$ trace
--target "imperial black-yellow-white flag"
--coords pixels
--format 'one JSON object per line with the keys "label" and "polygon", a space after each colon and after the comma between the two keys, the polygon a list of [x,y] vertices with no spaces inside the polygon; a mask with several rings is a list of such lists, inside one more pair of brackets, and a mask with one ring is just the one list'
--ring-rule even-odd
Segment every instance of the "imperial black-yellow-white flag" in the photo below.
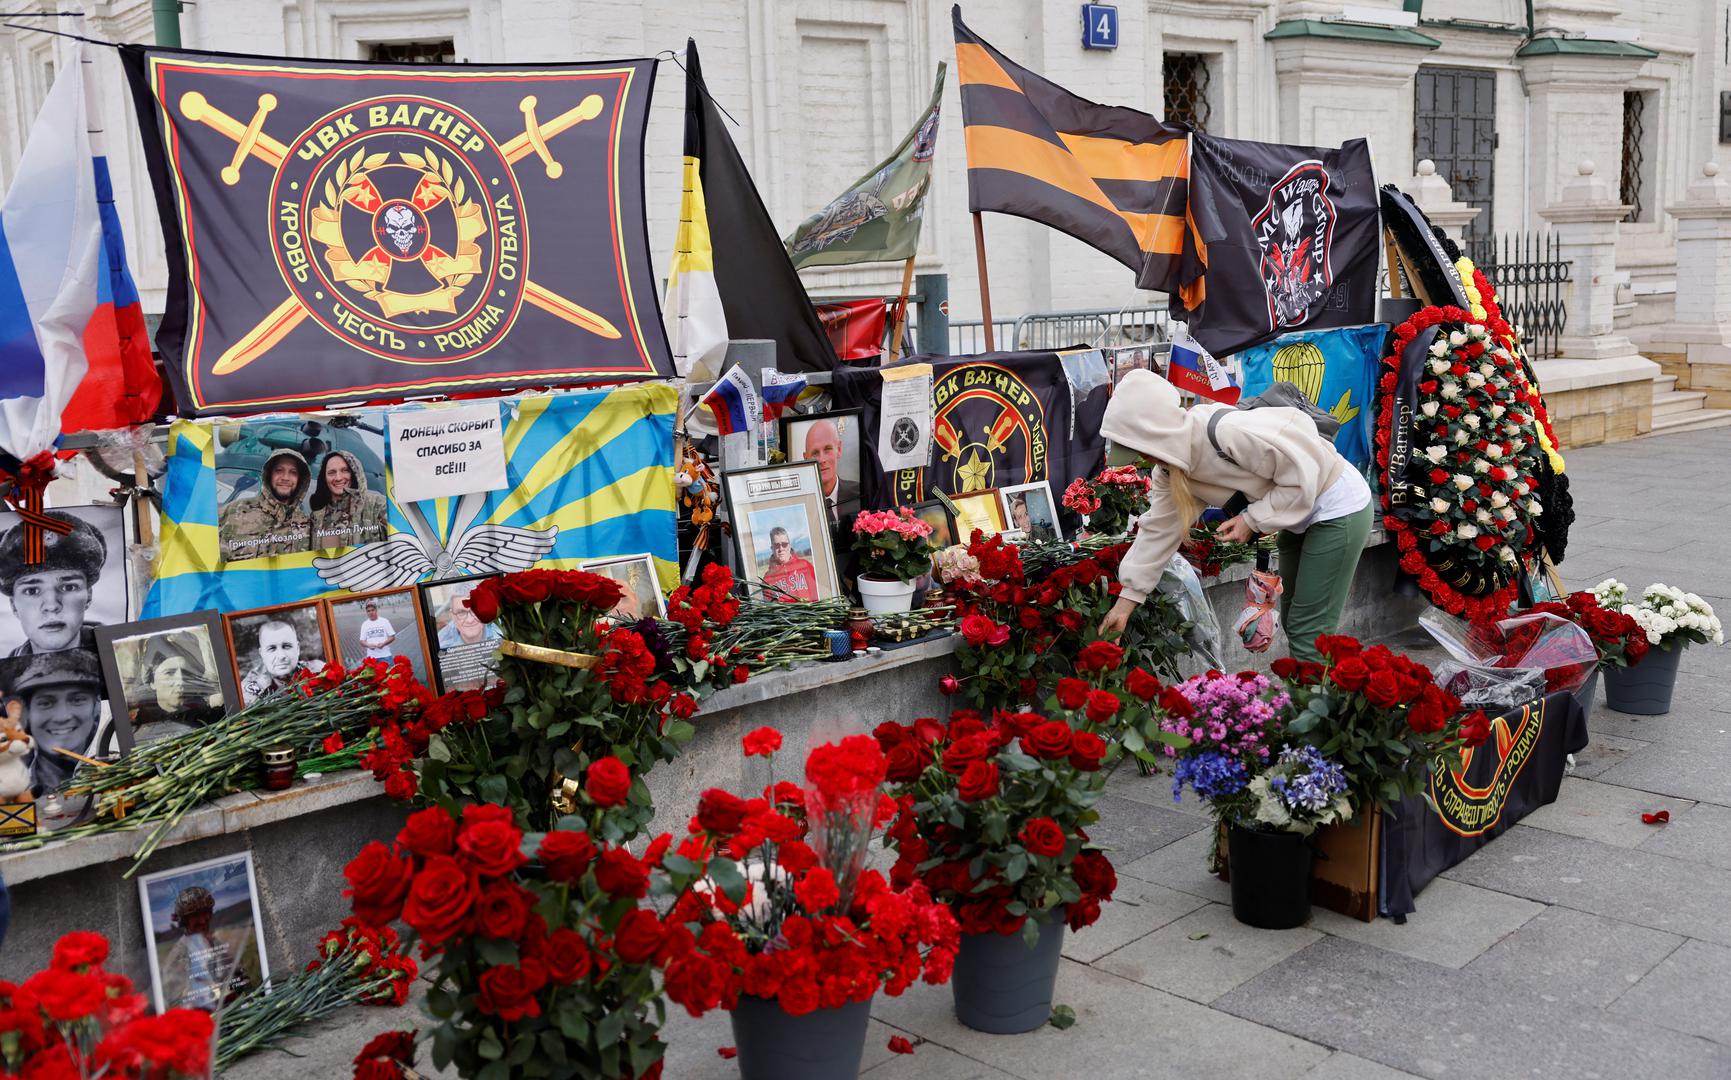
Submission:
{"label": "imperial black-yellow-white flag", "polygon": [[673,374],[658,308],[644,222],[641,148],[655,66],[651,60],[551,65],[395,65],[243,56],[126,46],[121,50],[138,111],[166,238],[172,281],[158,341],[183,411],[201,414],[307,408],[327,403]]}

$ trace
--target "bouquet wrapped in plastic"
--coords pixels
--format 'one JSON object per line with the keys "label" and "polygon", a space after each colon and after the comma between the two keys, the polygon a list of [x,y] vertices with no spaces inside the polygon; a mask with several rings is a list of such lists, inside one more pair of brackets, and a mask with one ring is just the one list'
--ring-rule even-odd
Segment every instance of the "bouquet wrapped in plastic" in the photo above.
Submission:
{"label": "bouquet wrapped in plastic", "polygon": [[1501,619],[1467,622],[1434,609],[1421,616],[1420,623],[1454,658],[1437,666],[1437,683],[1460,697],[1465,704],[1485,708],[1509,709],[1544,693],[1579,690],[1590,677],[1600,657],[1588,631],[1565,618],[1546,612],[1524,612]]}

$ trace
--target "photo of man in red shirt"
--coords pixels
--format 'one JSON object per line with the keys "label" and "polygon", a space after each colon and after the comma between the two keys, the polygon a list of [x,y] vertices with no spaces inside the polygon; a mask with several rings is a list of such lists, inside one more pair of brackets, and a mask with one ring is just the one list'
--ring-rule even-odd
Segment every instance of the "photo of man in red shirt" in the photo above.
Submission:
{"label": "photo of man in red shirt", "polygon": [[762,580],[765,586],[779,591],[773,593],[771,598],[782,601],[814,601],[818,599],[816,572],[811,562],[795,553],[789,532],[785,527],[775,526],[769,533],[771,551],[769,567],[763,573]]}

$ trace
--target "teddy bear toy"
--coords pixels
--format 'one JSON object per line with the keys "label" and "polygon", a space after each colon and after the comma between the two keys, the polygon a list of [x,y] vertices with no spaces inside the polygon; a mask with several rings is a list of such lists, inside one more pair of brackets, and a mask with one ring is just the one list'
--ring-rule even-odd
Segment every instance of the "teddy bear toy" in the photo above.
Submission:
{"label": "teddy bear toy", "polygon": [[6,702],[4,715],[0,717],[0,803],[26,803],[34,801],[31,772],[28,759],[34,743],[23,728],[21,720],[23,708],[21,700],[13,699]]}

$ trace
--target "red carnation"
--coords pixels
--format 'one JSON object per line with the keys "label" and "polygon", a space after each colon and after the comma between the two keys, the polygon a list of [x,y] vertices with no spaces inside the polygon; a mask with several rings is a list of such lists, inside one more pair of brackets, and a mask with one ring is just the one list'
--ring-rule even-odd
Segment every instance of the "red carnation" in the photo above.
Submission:
{"label": "red carnation", "polygon": [[782,735],[775,728],[763,726],[743,737],[742,743],[745,756],[758,756],[769,757],[780,749],[783,743]]}
{"label": "red carnation", "polygon": [[731,836],[739,832],[744,825],[747,814],[747,803],[726,789],[710,788],[701,793],[696,818],[698,825],[707,832],[722,836]]}

